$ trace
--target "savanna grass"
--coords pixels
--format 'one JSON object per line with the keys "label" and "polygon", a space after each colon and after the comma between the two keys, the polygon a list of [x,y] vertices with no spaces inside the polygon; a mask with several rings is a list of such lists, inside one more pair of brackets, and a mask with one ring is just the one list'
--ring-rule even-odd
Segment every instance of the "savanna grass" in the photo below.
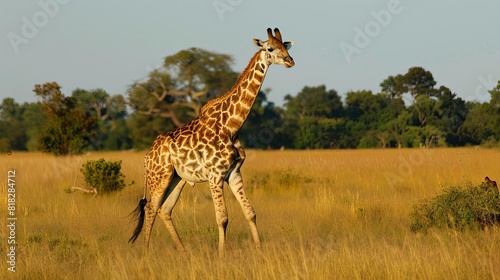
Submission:
{"label": "savanna grass", "polygon": [[[173,213],[174,222],[187,249],[187,257],[177,253],[162,222],[158,218],[153,229],[150,247],[146,249],[141,235],[133,246],[127,242],[135,225],[128,216],[143,194],[143,152],[98,153],[71,157],[57,157],[36,153],[15,153],[11,156],[1,155],[0,171],[4,179],[9,169],[16,169],[16,214],[18,218],[16,230],[17,273],[7,271],[6,261],[2,261],[0,278],[39,279],[417,279],[494,279],[500,277],[500,232],[497,226],[490,227],[488,231],[456,231],[452,229],[430,229],[427,234],[412,233],[410,214],[413,205],[424,199],[434,197],[445,188],[468,181],[479,184],[484,176],[499,180],[500,151],[469,148],[455,149],[405,150],[261,151],[247,151],[247,158],[242,171],[248,194],[257,212],[257,221],[264,249],[260,254],[253,247],[249,229],[238,204],[230,192],[225,190],[229,216],[227,257],[221,260],[217,256],[217,231],[210,194],[206,184],[186,187]],[[79,169],[84,162],[101,158],[113,161],[121,161],[126,187],[117,193],[102,197],[64,192],[67,187],[84,184]],[[2,204],[7,204],[6,180],[2,179]],[[1,236],[7,236],[7,228],[3,225],[0,229]],[[5,207],[0,207],[2,218],[7,215]],[[2,238],[3,248],[7,248],[7,240]]]}

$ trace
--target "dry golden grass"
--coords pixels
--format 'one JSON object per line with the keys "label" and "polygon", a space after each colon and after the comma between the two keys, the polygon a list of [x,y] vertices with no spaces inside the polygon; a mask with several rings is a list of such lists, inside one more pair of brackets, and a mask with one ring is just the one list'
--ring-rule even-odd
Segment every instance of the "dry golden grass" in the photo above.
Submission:
{"label": "dry golden grass", "polygon": [[[127,216],[135,207],[143,192],[143,152],[96,153],[83,156],[57,157],[36,153],[15,153],[11,156],[1,155],[0,163],[2,207],[0,216],[7,217],[7,170],[16,169],[16,208],[17,273],[8,272],[5,253],[0,278],[15,277],[22,279],[494,279],[500,278],[500,229],[495,227],[486,232],[472,232],[434,231],[426,235],[411,233],[408,215],[413,204],[440,193],[441,189],[468,181],[479,184],[486,175],[500,181],[500,150],[463,148],[457,149],[407,150],[261,151],[247,151],[247,159],[242,170],[248,193],[257,212],[264,252],[259,253],[253,248],[249,228],[230,190],[226,192],[229,216],[227,257],[221,260],[217,256],[217,231],[210,194],[206,185],[186,187],[174,212],[174,220],[188,252],[187,256],[178,255],[162,222],[158,218],[153,231],[151,245],[147,251],[141,236],[133,246],[127,242],[135,225]],[[66,193],[64,189],[83,182],[78,170],[87,159],[123,160],[122,169],[127,183],[136,182],[119,193],[97,198],[79,193]],[[0,226],[1,237],[8,235],[7,226]],[[7,240],[2,238],[2,248],[8,249]]]}

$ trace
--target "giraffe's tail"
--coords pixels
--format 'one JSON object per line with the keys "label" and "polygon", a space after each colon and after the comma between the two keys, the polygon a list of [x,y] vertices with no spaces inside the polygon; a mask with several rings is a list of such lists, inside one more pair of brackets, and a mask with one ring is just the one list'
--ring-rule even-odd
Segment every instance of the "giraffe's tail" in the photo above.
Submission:
{"label": "giraffe's tail", "polygon": [[135,228],[132,236],[129,240],[129,242],[134,243],[138,237],[143,227],[145,216],[145,207],[147,203],[147,199],[145,197],[140,200],[138,205],[137,206],[131,214],[133,214],[133,219],[138,221],[136,228]]}

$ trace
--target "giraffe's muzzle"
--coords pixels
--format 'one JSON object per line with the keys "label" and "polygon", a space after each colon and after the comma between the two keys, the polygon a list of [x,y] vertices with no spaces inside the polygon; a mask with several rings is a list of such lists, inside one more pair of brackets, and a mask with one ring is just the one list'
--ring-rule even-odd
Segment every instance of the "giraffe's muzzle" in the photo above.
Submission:
{"label": "giraffe's muzzle", "polygon": [[284,60],[284,63],[285,67],[289,68],[295,65],[293,58],[291,56],[287,56]]}

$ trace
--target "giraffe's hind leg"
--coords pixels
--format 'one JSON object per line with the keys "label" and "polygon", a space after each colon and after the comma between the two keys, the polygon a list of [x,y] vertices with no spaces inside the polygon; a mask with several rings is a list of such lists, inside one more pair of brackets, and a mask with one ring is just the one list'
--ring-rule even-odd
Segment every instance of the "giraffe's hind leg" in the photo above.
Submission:
{"label": "giraffe's hind leg", "polygon": [[150,198],[145,207],[144,233],[145,237],[146,244],[149,245],[150,237],[154,222],[160,208],[166,199],[168,195],[168,189],[174,176],[174,172],[173,168],[169,162],[168,162],[158,170],[157,168],[154,173],[148,168],[145,173],[146,179],[146,183],[149,189]]}
{"label": "giraffe's hind leg", "polygon": [[172,221],[171,216],[172,210],[176,204],[186,182],[187,181],[182,180],[178,175],[174,175],[172,180],[170,183],[165,195],[166,199],[159,211],[160,218],[162,219],[166,226],[176,246],[177,250],[181,251],[185,251],[184,247],[179,236],[177,231]]}

